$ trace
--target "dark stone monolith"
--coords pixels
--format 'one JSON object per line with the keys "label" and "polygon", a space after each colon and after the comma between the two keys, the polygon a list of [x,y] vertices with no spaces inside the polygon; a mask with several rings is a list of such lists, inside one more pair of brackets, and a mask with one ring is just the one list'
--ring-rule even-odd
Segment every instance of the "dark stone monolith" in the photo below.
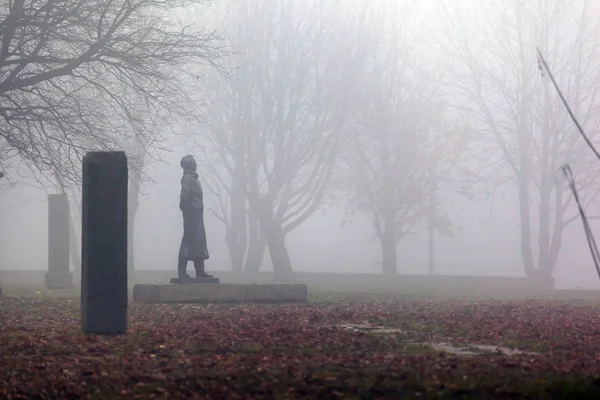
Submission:
{"label": "dark stone monolith", "polygon": [[127,329],[127,304],[128,300],[127,271],[127,206],[128,172],[127,159],[124,152],[88,152],[83,160],[82,217],[81,324],[85,334],[124,334]]}
{"label": "dark stone monolith", "polygon": [[50,194],[48,197],[48,271],[45,277],[46,286],[51,289],[60,288],[69,288],[73,286],[73,276],[70,270],[70,229],[69,222],[70,214],[68,198],[65,194]]}

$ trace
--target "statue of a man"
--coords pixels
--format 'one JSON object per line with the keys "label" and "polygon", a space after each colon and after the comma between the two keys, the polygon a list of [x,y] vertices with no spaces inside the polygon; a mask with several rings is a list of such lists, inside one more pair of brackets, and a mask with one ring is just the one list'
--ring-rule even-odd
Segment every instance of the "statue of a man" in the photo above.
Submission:
{"label": "statue of a man", "polygon": [[206,277],[212,277],[205,272],[205,260],[210,258],[207,247],[206,235],[203,218],[203,193],[196,170],[197,164],[192,155],[187,155],[181,159],[180,165],[183,169],[183,176],[181,180],[180,208],[183,215],[183,220],[184,232],[179,252],[178,269],[178,278],[189,278],[186,271],[188,261],[193,261],[197,278]]}

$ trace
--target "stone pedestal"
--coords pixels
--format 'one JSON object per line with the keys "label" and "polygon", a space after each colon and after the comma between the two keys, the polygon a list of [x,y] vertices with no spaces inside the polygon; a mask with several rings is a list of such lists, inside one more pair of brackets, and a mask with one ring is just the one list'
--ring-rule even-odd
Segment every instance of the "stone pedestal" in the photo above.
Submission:
{"label": "stone pedestal", "polygon": [[127,329],[128,288],[127,283],[127,225],[128,167],[125,152],[88,152],[83,160],[82,226],[81,326],[85,334],[124,334]]}
{"label": "stone pedestal", "polygon": [[212,277],[200,278],[193,278],[189,277],[191,278],[171,278],[170,281],[171,284],[219,284],[220,281],[219,278]]}
{"label": "stone pedestal", "polygon": [[307,286],[303,284],[188,284],[135,284],[133,296],[134,301],[146,303],[266,303],[303,302],[307,300]]}
{"label": "stone pedestal", "polygon": [[45,284],[47,288],[52,289],[64,289],[73,287],[73,274],[70,272],[56,272],[52,273],[48,272],[45,276]]}
{"label": "stone pedestal", "polygon": [[72,275],[69,271],[70,267],[70,214],[68,198],[65,194],[52,194],[48,196],[48,272],[45,279],[46,286],[50,289],[59,288],[69,288],[73,286],[73,279]]}

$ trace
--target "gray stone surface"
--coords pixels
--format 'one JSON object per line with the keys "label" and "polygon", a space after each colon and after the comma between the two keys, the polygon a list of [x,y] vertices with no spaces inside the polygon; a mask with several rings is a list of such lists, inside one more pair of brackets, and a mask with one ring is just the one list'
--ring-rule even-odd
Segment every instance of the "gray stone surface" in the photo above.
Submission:
{"label": "gray stone surface", "polygon": [[266,303],[291,302],[302,302],[307,300],[307,285],[300,284],[194,284],[135,284],[133,296],[134,301],[146,303],[210,303],[214,302],[231,303],[247,302]]}
{"label": "gray stone surface", "polygon": [[66,272],[50,272],[46,273],[45,280],[45,286],[50,289],[54,289],[71,288],[73,287],[73,274],[68,271]]}
{"label": "gray stone surface", "polygon": [[176,278],[171,278],[170,281],[171,284],[219,284],[220,281],[219,278],[211,277],[213,278],[193,278],[189,277],[191,278],[182,278],[184,279]]}
{"label": "gray stone surface", "polygon": [[48,272],[45,278],[45,283],[48,288],[68,288],[73,286],[73,279],[72,275],[69,271],[70,267],[70,214],[68,198],[65,194],[50,194],[48,197]]}
{"label": "gray stone surface", "polygon": [[128,298],[127,275],[127,218],[128,168],[125,152],[88,152],[83,161],[82,231],[81,323],[83,331],[87,334],[124,334],[127,329],[127,308]]}

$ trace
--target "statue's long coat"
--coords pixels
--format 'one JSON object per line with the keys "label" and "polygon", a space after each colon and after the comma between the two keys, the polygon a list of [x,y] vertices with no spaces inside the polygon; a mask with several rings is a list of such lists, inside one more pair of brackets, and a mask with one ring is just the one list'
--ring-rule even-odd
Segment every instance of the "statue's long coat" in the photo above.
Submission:
{"label": "statue's long coat", "polygon": [[187,260],[205,260],[209,258],[209,254],[207,248],[206,233],[203,218],[203,192],[196,172],[192,171],[185,171],[181,181],[180,207],[183,217],[184,232],[178,257]]}

